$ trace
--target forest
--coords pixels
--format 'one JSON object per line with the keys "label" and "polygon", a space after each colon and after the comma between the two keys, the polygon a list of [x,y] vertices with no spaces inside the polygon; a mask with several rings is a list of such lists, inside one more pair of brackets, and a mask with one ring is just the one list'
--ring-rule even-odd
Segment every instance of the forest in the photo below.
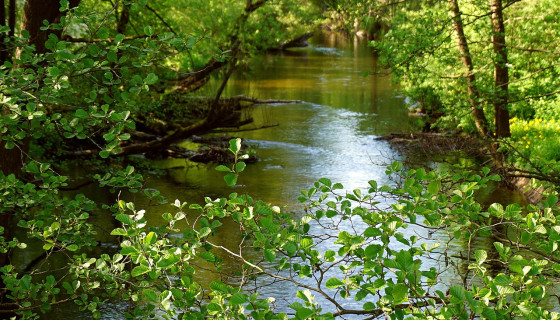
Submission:
{"label": "forest", "polygon": [[560,319],[560,211],[557,203],[560,180],[560,1],[548,0],[0,0],[0,319]]}

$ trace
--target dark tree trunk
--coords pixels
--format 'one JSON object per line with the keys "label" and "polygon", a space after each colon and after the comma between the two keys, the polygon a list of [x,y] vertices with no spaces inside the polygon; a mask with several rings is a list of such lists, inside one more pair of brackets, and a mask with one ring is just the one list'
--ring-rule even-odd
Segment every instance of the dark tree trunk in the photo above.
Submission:
{"label": "dark tree trunk", "polygon": [[480,95],[475,82],[474,67],[466,37],[464,31],[460,8],[457,0],[449,0],[449,3],[453,18],[453,25],[462,59],[463,64],[467,71],[466,78],[469,97],[475,124],[481,136],[487,136],[489,133],[489,129],[488,122],[484,114],[483,109],[480,104]]}
{"label": "dark tree trunk", "polygon": [[123,3],[122,8],[122,12],[121,10],[120,16],[117,17],[118,20],[117,25],[117,32],[122,34],[125,35],[127,26],[130,20],[130,15],[129,10],[131,5],[127,3]]}
{"label": "dark tree trunk", "polygon": [[[60,12],[59,0],[26,0],[23,10],[22,23],[22,30],[28,31],[30,35],[29,43],[35,46],[37,54],[46,52],[45,42],[48,38],[48,30],[41,30],[44,19],[52,23],[58,22],[65,12]],[[29,147],[30,138],[26,138],[22,143],[9,150],[5,149],[5,142],[0,141],[0,170],[6,175],[13,174],[17,176],[21,176],[22,170]],[[13,212],[6,212],[0,215],[0,225],[4,230],[3,237],[8,241],[12,240],[14,217]],[[16,14],[15,0],[10,0],[9,4],[8,23],[10,30],[10,35],[14,35],[15,29],[15,20]],[[6,295],[6,291],[2,290],[6,285],[0,280],[0,309],[10,302]],[[10,252],[0,253],[0,267],[10,264]],[[74,7],[79,4],[79,0],[70,0],[70,8]],[[1,4],[4,9],[4,15],[0,22],[5,24],[5,1],[2,0]],[[3,316],[11,317],[13,315],[4,313]],[[0,110],[1,114],[8,110]],[[15,56],[20,55],[16,50]]]}
{"label": "dark tree trunk", "polygon": [[[43,30],[39,29],[43,26],[43,21],[46,20],[51,23],[56,23],[60,21],[60,18],[66,14],[66,12],[60,12],[59,8],[60,8],[58,0],[26,0],[24,7],[24,11],[22,19],[22,29],[28,31],[30,35],[29,43],[36,47],[36,53],[42,53],[46,52],[45,42],[47,41],[49,33],[54,33],[60,37],[61,31]],[[80,0],[70,0],[70,8],[76,7],[79,4]]]}
{"label": "dark tree trunk", "polygon": [[[11,150],[6,150],[4,147],[5,143],[0,141],[0,171],[6,174],[17,172],[19,168],[14,167],[15,161],[11,161],[4,158],[10,159],[18,154]],[[6,213],[0,214],[0,226],[3,230],[2,235],[8,242],[12,237],[11,229],[12,219],[12,213]],[[0,64],[2,64],[9,59],[9,54],[7,42],[8,39],[4,36],[0,36]],[[0,0],[0,26],[7,26],[5,0]],[[0,266],[5,266],[10,264],[10,259],[9,252],[0,253]],[[11,302],[4,293],[0,293],[0,309],[2,309],[4,305]],[[0,289],[5,288],[4,282],[0,281]],[[5,317],[12,317],[16,314],[8,313]]]}
{"label": "dark tree trunk", "polygon": [[[7,38],[3,32],[1,35],[0,33],[0,65],[2,64],[9,59],[9,47],[7,42],[9,38],[9,34]],[[0,27],[4,26],[8,26],[8,21],[6,13],[6,7],[5,0],[0,0]]]}
{"label": "dark tree trunk", "polygon": [[498,138],[508,137],[511,135],[509,121],[508,98],[508,92],[509,74],[507,65],[508,61],[508,57],[505,36],[505,31],[503,13],[502,0],[491,0],[491,18],[493,30],[492,39],[495,56],[494,67],[494,75],[495,97],[493,97],[493,102],[495,113],[495,124],[496,128],[495,135]]}
{"label": "dark tree trunk", "polygon": [[13,37],[15,34],[16,14],[16,0],[9,0],[8,15],[8,25],[10,29],[9,33],[9,37]]}
{"label": "dark tree trunk", "polygon": [[[30,35],[29,43],[35,46],[37,54],[46,52],[45,42],[48,38],[49,31],[40,29],[43,25],[43,21],[46,20],[52,23],[59,21],[63,14],[59,9],[59,0],[27,0],[24,6],[21,26],[22,30],[28,31]],[[28,150],[29,143],[29,139],[24,139],[23,143],[10,150],[4,149],[4,142],[0,142],[0,168],[6,175],[13,174],[19,175],[23,162],[24,157]],[[71,6],[75,6],[80,2],[77,0],[70,1]],[[10,11],[14,11],[15,17],[15,7],[10,7]],[[20,53],[18,49],[15,54],[17,58]],[[14,21],[9,23],[15,23],[15,18]]]}

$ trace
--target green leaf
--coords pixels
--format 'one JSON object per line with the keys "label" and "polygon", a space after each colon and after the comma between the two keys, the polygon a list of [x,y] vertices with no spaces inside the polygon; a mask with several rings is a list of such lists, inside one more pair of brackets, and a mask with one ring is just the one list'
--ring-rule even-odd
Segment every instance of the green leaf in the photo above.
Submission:
{"label": "green leaf", "polygon": [[382,247],[381,245],[373,244],[375,245],[370,245],[366,247],[365,252],[366,258],[371,259],[375,258],[382,249]]}
{"label": "green leaf", "polygon": [[243,162],[238,162],[236,165],[236,172],[239,173],[243,171],[244,171],[244,170],[246,166],[247,165]]}
{"label": "green leaf", "polygon": [[119,35],[118,33],[115,37],[115,42],[118,43],[122,42],[125,38],[125,36],[124,35],[119,33]]}
{"label": "green leaf", "polygon": [[175,255],[173,255],[168,258],[160,260],[157,264],[158,267],[164,269],[166,269],[170,267],[180,261],[180,257]]}
{"label": "green leaf", "polygon": [[106,150],[102,150],[101,152],[100,150],[100,154],[99,152],[100,157],[105,159],[109,157],[110,156],[110,152]]}
{"label": "green leaf", "polygon": [[292,242],[287,242],[283,247],[283,249],[287,251],[288,256],[292,256],[296,253],[297,249],[297,246]]}
{"label": "green leaf", "polygon": [[499,294],[502,295],[506,295],[513,294],[516,292],[514,288],[510,286],[505,286],[497,285],[496,287]]}
{"label": "green leaf", "polygon": [[376,309],[376,307],[374,303],[370,302],[366,302],[363,306],[363,309],[367,311],[371,311],[375,309]]}
{"label": "green leaf", "polygon": [[296,311],[296,318],[299,319],[306,319],[313,315],[314,313],[311,309],[305,308],[301,308]]}
{"label": "green leaf", "polygon": [[75,116],[82,119],[87,119],[89,116],[88,112],[84,111],[86,110],[81,109],[77,109],[75,112]]}
{"label": "green leaf", "polygon": [[150,271],[151,270],[147,267],[142,265],[134,267],[131,273],[133,277],[137,277]]}
{"label": "green leaf", "polygon": [[429,193],[433,194],[437,194],[441,188],[441,181],[438,180],[434,180],[429,183],[427,188]]}
{"label": "green leaf", "polygon": [[506,275],[502,273],[502,274],[497,275],[494,279],[494,284],[499,285],[508,285],[512,282],[509,276]]}
{"label": "green leaf", "polygon": [[157,235],[154,232],[150,232],[144,239],[144,244],[146,244],[150,245],[156,243],[157,239]]}
{"label": "green leaf", "polygon": [[236,305],[240,305],[247,302],[248,300],[248,296],[245,294],[239,293],[235,293],[229,300],[231,304]]}
{"label": "green leaf", "polygon": [[321,183],[327,186],[327,187],[331,187],[332,185],[332,183],[330,179],[324,178],[320,178],[322,179],[317,180]]}
{"label": "green leaf", "polygon": [[107,39],[109,37],[110,31],[108,28],[103,26],[104,27],[99,28],[98,33],[97,31],[97,36],[101,39]]}
{"label": "green leaf", "polygon": [[120,252],[120,254],[125,255],[130,255],[138,253],[138,251],[135,247],[129,246],[123,246],[123,247]]}
{"label": "green leaf", "polygon": [[153,27],[149,26],[145,26],[147,27],[144,27],[144,31],[146,35],[151,36],[154,34],[154,30]]}
{"label": "green leaf", "polygon": [[493,309],[489,308],[485,308],[482,313],[483,317],[490,320],[497,320],[496,313]]}
{"label": "green leaf", "polygon": [[47,69],[50,76],[55,77],[59,76],[61,74],[61,70],[57,67],[48,67]]}
{"label": "green leaf", "polygon": [[368,227],[364,232],[364,236],[367,237],[376,237],[382,235],[382,231],[380,229],[372,227]]}
{"label": "green leaf", "polygon": [[56,221],[52,223],[51,226],[51,230],[54,231],[58,230],[60,227],[60,223]]}
{"label": "green leaf", "polygon": [[235,138],[237,139],[231,139],[229,142],[230,146],[229,150],[235,154],[239,153],[239,152],[241,149],[241,139],[239,138]]}
{"label": "green leaf", "polygon": [[480,265],[484,263],[486,261],[487,257],[487,252],[484,250],[476,250],[475,254],[475,258],[478,264]]}
{"label": "green leaf", "polygon": [[158,76],[157,75],[153,73],[149,73],[145,79],[144,81],[147,85],[151,85],[155,84],[158,80]]}
{"label": "green leaf", "polygon": [[121,222],[125,225],[133,225],[134,223],[134,222],[130,216],[125,214],[119,214],[114,218],[117,220]]}
{"label": "green leaf", "polygon": [[34,173],[39,173],[39,167],[36,162],[32,161],[27,166],[27,172]]}
{"label": "green leaf", "polygon": [[305,301],[308,304],[312,304],[314,299],[314,298],[310,291],[306,289],[307,290],[298,290],[296,296],[301,299]]}
{"label": "green leaf", "polygon": [[107,133],[103,135],[103,137],[106,141],[110,141],[115,139],[116,137],[116,135],[112,133]]}
{"label": "green leaf", "polygon": [[213,291],[224,292],[224,293],[228,292],[228,288],[225,284],[218,280],[217,281],[213,281],[210,285],[210,287]]}
{"label": "green leaf", "polygon": [[398,283],[391,288],[391,295],[393,296],[394,302],[395,303],[397,303],[407,299],[408,297],[408,291],[409,289],[407,285],[402,283]]}
{"label": "green leaf", "polygon": [[150,289],[144,289],[142,292],[143,296],[149,301],[155,303],[156,303],[159,301],[157,293],[154,290]]}
{"label": "green leaf", "polygon": [[109,51],[107,54],[107,60],[110,62],[116,63],[117,61],[117,53],[113,51]]}
{"label": "green leaf", "polygon": [[274,262],[276,258],[276,256],[275,252],[269,249],[265,249],[263,253],[264,256],[266,260],[270,262]]}
{"label": "green leaf", "polygon": [[331,279],[327,280],[326,284],[325,284],[328,289],[334,289],[345,285],[340,279],[336,278],[329,278]]}
{"label": "green leaf", "polygon": [[216,167],[215,170],[223,172],[232,172],[232,171],[229,167],[222,165],[220,165]]}
{"label": "green leaf", "polygon": [[232,173],[228,173],[228,174],[224,176],[224,179],[227,185],[231,187],[232,186],[236,185],[237,181],[237,175]]}
{"label": "green leaf", "polygon": [[412,268],[414,264],[413,258],[409,251],[402,250],[396,254],[396,261],[399,265],[400,269],[406,271],[410,271]]}
{"label": "green leaf", "polygon": [[449,287],[449,292],[451,296],[456,298],[460,300],[460,301],[464,301],[465,299],[465,290],[462,286],[456,285]]}
{"label": "green leaf", "polygon": [[127,236],[127,232],[123,229],[121,228],[117,228],[113,230],[112,230],[110,234],[112,235],[119,236]]}
{"label": "green leaf", "polygon": [[200,230],[199,234],[199,238],[202,238],[207,236],[211,233],[211,229],[208,227],[204,227]]}
{"label": "green leaf", "polygon": [[75,244],[70,244],[72,245],[68,245],[66,248],[70,251],[74,252],[78,250],[79,248],[79,246]]}

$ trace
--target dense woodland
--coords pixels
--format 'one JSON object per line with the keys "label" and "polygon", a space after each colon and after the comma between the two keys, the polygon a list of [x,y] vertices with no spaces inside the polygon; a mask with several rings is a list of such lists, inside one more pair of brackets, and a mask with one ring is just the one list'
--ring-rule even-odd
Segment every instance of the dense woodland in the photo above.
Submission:
{"label": "dense woodland", "polygon": [[[555,0],[176,0],[1,0],[0,11],[0,318],[37,319],[54,308],[74,307],[99,319],[106,303],[127,304],[123,318],[206,319],[386,319],[559,319],[560,231],[557,191],[560,184],[560,79],[559,75],[560,3]],[[323,177],[301,195],[302,215],[283,212],[280,204],[270,204],[236,193],[197,205],[167,198],[157,190],[143,190],[147,164],[130,155],[144,154],[152,156],[164,153],[180,141],[221,128],[236,127],[252,122],[240,112],[250,104],[263,102],[246,96],[225,97],[224,88],[235,70],[250,72],[253,59],[264,53],[303,45],[312,32],[340,32],[369,41],[379,65],[375,72],[392,74],[401,94],[409,98],[419,133],[476,139],[492,165],[479,172],[436,172],[394,163],[386,169],[395,183],[384,187],[371,180],[365,189],[347,190],[340,184]],[[92,169],[85,182],[119,192],[138,192],[153,202],[170,204],[170,212],[161,216],[165,224],[156,227],[147,220],[146,209],[129,202],[99,203],[78,192],[81,182],[69,178],[68,168],[78,165]],[[476,199],[477,191],[498,180],[542,194],[541,202],[523,208],[517,204],[482,206]],[[246,167],[240,138],[229,141],[230,163],[217,166],[227,185],[233,186]],[[288,311],[277,309],[273,298],[260,294],[262,287],[288,282],[299,288]],[[217,242],[225,224],[239,225],[238,242],[227,247]],[[113,214],[115,229],[99,231],[93,218],[99,210]],[[219,274],[221,279],[205,285],[197,274],[202,261],[207,272]],[[102,250],[96,234],[107,232],[118,250]],[[238,262],[238,269],[222,264],[225,256]],[[446,283],[444,274],[457,273],[457,283]],[[324,234],[310,233],[310,225],[320,225]],[[29,257],[24,265],[14,263],[16,255]],[[212,77],[220,84],[211,90],[205,87]],[[491,243],[486,248],[474,245],[480,242]]]}

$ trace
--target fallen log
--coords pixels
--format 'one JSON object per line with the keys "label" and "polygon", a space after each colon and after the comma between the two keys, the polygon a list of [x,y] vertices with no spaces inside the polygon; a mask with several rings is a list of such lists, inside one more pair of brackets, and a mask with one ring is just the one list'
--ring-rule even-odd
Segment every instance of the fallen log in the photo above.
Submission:
{"label": "fallen log", "polygon": [[[145,138],[150,137],[150,135],[137,132],[133,136],[138,137],[137,141],[125,145],[121,145],[119,150],[111,155],[116,156],[124,156],[134,154],[138,154],[162,150],[179,141],[184,140],[194,135],[199,135],[212,132],[220,128],[235,127],[251,123],[252,119],[241,119],[240,110],[243,108],[258,104],[274,104],[301,103],[301,100],[262,100],[241,95],[220,99],[220,103],[216,110],[209,109],[206,116],[202,119],[191,124],[179,127],[170,125],[171,133],[161,136],[151,135],[151,138],[147,142]],[[88,150],[81,150],[69,152],[67,155],[72,156],[89,156],[98,154],[102,149],[92,149]],[[241,102],[249,102],[250,104],[242,107]]]}

